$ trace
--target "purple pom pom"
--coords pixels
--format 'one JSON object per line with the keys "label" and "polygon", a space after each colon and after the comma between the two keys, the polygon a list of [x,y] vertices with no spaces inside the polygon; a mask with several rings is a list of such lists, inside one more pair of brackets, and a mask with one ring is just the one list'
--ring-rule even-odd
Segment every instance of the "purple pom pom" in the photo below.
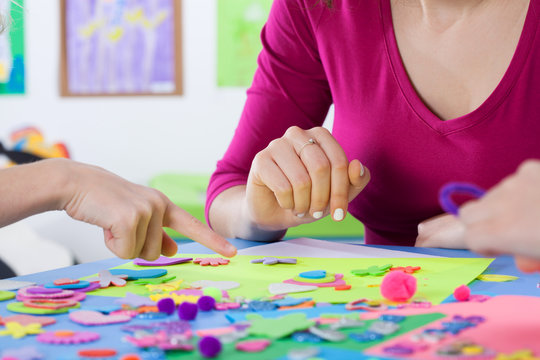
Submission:
{"label": "purple pom pom", "polygon": [[222,349],[222,345],[219,339],[213,336],[206,336],[199,340],[198,347],[200,352],[203,357],[207,358],[211,358],[216,357],[220,353]]}
{"label": "purple pom pom", "polygon": [[196,304],[192,303],[186,301],[186,302],[181,303],[178,308],[178,315],[180,319],[181,320],[188,321],[193,320],[197,317],[198,308]]}
{"label": "purple pom pom", "polygon": [[214,298],[210,296],[201,296],[197,302],[197,304],[198,306],[201,311],[209,311],[213,309],[215,305],[216,302]]}
{"label": "purple pom pom", "polygon": [[176,308],[175,301],[171,298],[161,298],[157,303],[157,307],[159,311],[168,314],[173,314]]}

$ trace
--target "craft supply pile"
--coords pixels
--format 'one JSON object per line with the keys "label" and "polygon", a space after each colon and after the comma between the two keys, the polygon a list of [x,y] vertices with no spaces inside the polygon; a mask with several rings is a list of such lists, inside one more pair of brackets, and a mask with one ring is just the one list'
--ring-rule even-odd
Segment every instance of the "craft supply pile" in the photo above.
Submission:
{"label": "craft supply pile", "polygon": [[396,358],[429,359],[540,359],[540,341],[536,341],[539,328],[529,309],[540,309],[540,298],[525,296],[474,294],[467,285],[481,275],[493,259],[479,258],[330,258],[238,256],[231,259],[192,254],[150,261],[140,259],[81,278],[60,278],[41,284],[13,283],[12,291],[0,291],[0,360],[67,359],[91,358],[128,360],[145,359],[335,359],[385,359]]}

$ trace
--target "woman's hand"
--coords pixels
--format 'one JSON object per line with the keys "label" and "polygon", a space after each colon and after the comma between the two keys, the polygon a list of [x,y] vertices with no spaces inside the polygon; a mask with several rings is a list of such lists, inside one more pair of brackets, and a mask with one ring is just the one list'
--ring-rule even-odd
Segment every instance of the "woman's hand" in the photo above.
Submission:
{"label": "woman's hand", "polygon": [[455,216],[448,214],[442,214],[424,221],[418,225],[418,234],[415,246],[422,247],[455,248],[460,249],[467,248],[463,239],[464,225]]}
{"label": "woman's hand", "polygon": [[486,255],[503,254],[511,254],[516,255],[516,262],[520,268],[527,271],[540,270],[540,160],[530,160],[523,163],[515,174],[509,176],[492,189],[482,198],[465,204],[459,211],[459,218],[464,225],[463,241],[472,250]]}
{"label": "woman's hand", "polygon": [[244,215],[261,230],[276,231],[318,220],[330,213],[335,221],[341,221],[345,217],[349,202],[355,198],[369,182],[370,176],[369,171],[357,159],[349,162],[343,150],[327,129],[318,127],[307,130],[294,126],[287,130],[284,136],[271,142],[268,147],[257,154],[253,161],[247,184],[244,211]]}
{"label": "woman's hand", "polygon": [[178,245],[164,232],[163,227],[169,227],[213,250],[225,256],[234,256],[237,249],[194,217],[172,203],[167,197],[157,190],[132,183],[101,168],[65,160],[63,166],[67,180],[65,191],[58,207],[66,211],[72,218],[103,227],[106,246],[120,258],[134,258],[139,257],[149,260],[155,260],[162,254],[168,256],[176,254]]}

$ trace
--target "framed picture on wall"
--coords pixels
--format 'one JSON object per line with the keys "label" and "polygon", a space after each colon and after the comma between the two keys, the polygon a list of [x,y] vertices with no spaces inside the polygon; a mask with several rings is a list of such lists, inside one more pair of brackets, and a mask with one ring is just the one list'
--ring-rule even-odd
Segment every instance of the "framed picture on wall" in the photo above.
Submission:
{"label": "framed picture on wall", "polygon": [[0,33],[0,95],[25,94],[25,57],[24,34],[24,0],[14,2],[7,0],[0,0],[0,14],[3,18],[5,27],[4,31]]}
{"label": "framed picture on wall", "polygon": [[181,12],[181,0],[61,0],[61,96],[182,95]]}

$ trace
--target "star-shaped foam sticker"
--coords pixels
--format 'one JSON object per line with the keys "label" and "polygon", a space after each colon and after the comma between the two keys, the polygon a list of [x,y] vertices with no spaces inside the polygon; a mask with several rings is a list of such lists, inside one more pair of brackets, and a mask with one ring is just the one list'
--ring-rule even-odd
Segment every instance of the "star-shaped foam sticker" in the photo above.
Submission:
{"label": "star-shaped foam sticker", "polygon": [[297,263],[297,259],[293,258],[280,258],[270,257],[266,257],[264,258],[251,260],[251,263],[261,263],[264,265],[285,264],[295,264]]}
{"label": "star-shaped foam sticker", "polygon": [[166,283],[176,278],[176,276],[172,275],[174,276],[166,276],[158,278],[154,278],[140,279],[135,281],[134,284],[141,285],[157,285],[161,284]]}
{"label": "star-shaped foam sticker", "polygon": [[261,336],[276,339],[282,338],[291,334],[297,331],[302,331],[307,329],[315,324],[314,320],[309,320],[304,313],[294,313],[277,318],[265,318],[258,314],[251,313],[246,315],[246,319],[252,324],[247,330],[250,335]]}
{"label": "star-shaped foam sticker", "polygon": [[26,336],[27,335],[33,335],[42,333],[46,330],[41,329],[41,324],[37,323],[26,325],[22,325],[16,322],[6,322],[4,330],[0,330],[0,336],[6,336],[11,335],[14,339],[18,339]]}
{"label": "star-shaped foam sticker", "polygon": [[192,263],[199,264],[202,266],[206,266],[210,265],[212,266],[227,265],[230,261],[230,260],[219,257],[215,258],[207,257],[209,258],[196,258]]}
{"label": "star-shaped foam sticker", "polygon": [[28,360],[35,360],[44,359],[43,354],[39,352],[35,347],[29,346],[25,346],[27,347],[22,347],[4,350],[4,351],[0,353],[0,359],[9,358],[9,359]]}
{"label": "star-shaped foam sticker", "polygon": [[137,308],[143,306],[153,306],[157,304],[149,298],[147,297],[138,295],[130,292],[126,292],[126,294],[124,298],[120,298],[115,300],[114,302],[120,304],[124,305],[123,304],[131,306],[133,308]]}
{"label": "star-shaped foam sticker", "polygon": [[369,275],[374,276],[380,276],[385,274],[392,266],[391,264],[385,264],[387,265],[379,266],[374,265],[364,269],[359,269],[353,270],[350,272],[354,275],[359,276],[365,276]]}
{"label": "star-shaped foam sticker", "polygon": [[85,279],[90,282],[99,282],[101,288],[106,288],[112,285],[121,287],[126,285],[126,280],[124,280],[128,278],[128,275],[113,275],[107,270],[101,270],[96,277]]}

